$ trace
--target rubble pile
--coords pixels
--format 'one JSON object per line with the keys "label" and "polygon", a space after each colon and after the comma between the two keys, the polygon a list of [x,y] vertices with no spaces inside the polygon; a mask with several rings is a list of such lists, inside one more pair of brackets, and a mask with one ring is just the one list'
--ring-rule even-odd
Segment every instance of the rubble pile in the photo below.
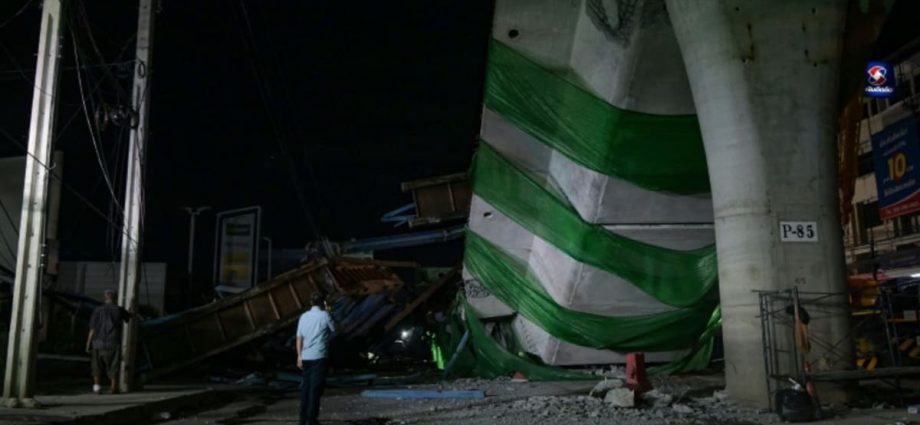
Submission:
{"label": "rubble pile", "polygon": [[688,397],[689,386],[663,382],[661,388],[654,389],[638,396],[626,387],[624,380],[613,378],[599,382],[589,394],[591,397],[604,399],[602,405],[605,410],[616,409],[618,413],[624,413],[624,408],[636,407],[628,415],[640,420],[660,420],[666,418],[671,419],[670,423],[678,424],[687,423],[739,423],[766,424],[778,421],[775,415],[742,408],[734,405],[723,391],[714,391],[711,396],[699,397]]}
{"label": "rubble pile", "polygon": [[736,406],[728,400],[722,392],[716,392],[712,396],[697,398],[681,398],[657,389],[637,397],[618,380],[608,379],[598,384],[590,395],[558,396],[537,396],[518,400],[505,404],[500,414],[496,418],[507,416],[528,416],[540,419],[541,423],[603,423],[658,424],[769,424],[780,422],[775,415]]}

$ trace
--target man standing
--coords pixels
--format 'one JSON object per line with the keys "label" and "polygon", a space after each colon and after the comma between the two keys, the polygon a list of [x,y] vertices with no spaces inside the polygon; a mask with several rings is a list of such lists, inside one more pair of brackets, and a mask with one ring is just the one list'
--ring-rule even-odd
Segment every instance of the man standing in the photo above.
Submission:
{"label": "man standing", "polygon": [[111,393],[115,395],[118,391],[118,376],[120,368],[120,360],[123,323],[128,322],[129,314],[115,303],[115,293],[107,289],[104,293],[104,304],[96,308],[91,315],[89,327],[89,332],[86,343],[86,351],[92,353],[92,370],[94,383],[93,392],[97,394],[101,394],[101,381],[104,373],[111,380]]}
{"label": "man standing", "polygon": [[327,350],[327,344],[335,328],[332,317],[326,310],[326,306],[323,295],[317,291],[313,293],[311,300],[312,308],[301,316],[298,323],[296,337],[297,365],[303,372],[301,391],[301,399],[299,425],[320,425],[318,421],[320,402],[324,387],[327,364],[326,358]]}

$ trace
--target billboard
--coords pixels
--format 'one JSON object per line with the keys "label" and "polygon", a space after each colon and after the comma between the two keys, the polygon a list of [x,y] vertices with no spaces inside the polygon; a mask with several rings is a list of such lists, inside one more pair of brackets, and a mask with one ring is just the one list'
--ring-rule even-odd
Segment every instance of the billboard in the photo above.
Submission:
{"label": "billboard", "polygon": [[249,207],[218,213],[216,217],[215,270],[214,286],[218,294],[227,293],[239,293],[251,288],[257,283],[259,250],[261,207]]}
{"label": "billboard", "polygon": [[880,215],[881,219],[886,220],[920,211],[920,161],[920,140],[918,140],[918,121],[916,117],[912,116],[888,126],[886,129],[872,136],[872,144],[879,203]]}

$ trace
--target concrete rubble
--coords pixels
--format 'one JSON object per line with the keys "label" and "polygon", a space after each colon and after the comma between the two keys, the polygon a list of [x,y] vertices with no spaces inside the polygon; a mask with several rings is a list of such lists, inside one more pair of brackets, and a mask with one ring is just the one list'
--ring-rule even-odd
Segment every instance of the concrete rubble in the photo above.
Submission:
{"label": "concrete rubble", "polygon": [[[409,398],[400,400],[364,398],[354,388],[329,388],[324,396],[321,421],[331,424],[393,425],[562,425],[578,424],[601,425],[761,425],[781,423],[775,415],[736,405],[722,392],[719,380],[696,376],[654,379],[656,388],[638,397],[634,407],[616,407],[604,401],[607,393],[624,387],[609,389],[602,397],[598,391],[589,395],[600,383],[595,381],[530,382],[516,383],[506,378],[492,380],[480,379],[466,379],[408,386],[401,388],[424,390],[478,390],[486,392],[486,399],[421,399]],[[226,424],[240,423],[263,424],[294,423],[300,410],[298,393],[266,394],[255,388],[249,396],[219,409],[204,412],[159,423],[163,425],[187,425],[203,423]],[[825,419],[815,424],[828,425],[892,425],[898,422],[917,425],[914,417],[903,408],[877,410],[869,403],[865,409],[831,409]],[[19,425],[23,422],[5,422],[0,416],[0,425]],[[608,383],[600,387],[612,387],[618,384]]]}
{"label": "concrete rubble", "polygon": [[610,391],[615,389],[619,389],[624,387],[624,381],[619,379],[605,379],[597,384],[589,393],[590,396],[600,397],[604,397]]}
{"label": "concrete rubble", "polygon": [[[731,402],[722,391],[708,392],[699,396],[687,396],[690,386],[664,381],[662,386],[638,396],[619,378],[611,377],[600,381],[589,390],[581,393],[557,395],[527,395],[530,390],[540,387],[540,383],[515,384],[505,379],[497,380],[463,379],[444,384],[442,388],[455,390],[480,389],[493,396],[491,400],[479,403],[448,407],[432,407],[423,418],[392,420],[392,424],[424,424],[437,422],[452,423],[523,425],[537,422],[542,424],[559,425],[576,423],[599,424],[620,423],[642,425],[675,424],[736,424],[755,425],[779,423],[779,419],[773,414],[741,407]],[[521,394],[518,398],[505,398],[516,393]]]}
{"label": "concrete rubble", "polygon": [[604,398],[605,402],[615,407],[635,407],[636,396],[633,390],[628,388],[615,388],[607,392]]}

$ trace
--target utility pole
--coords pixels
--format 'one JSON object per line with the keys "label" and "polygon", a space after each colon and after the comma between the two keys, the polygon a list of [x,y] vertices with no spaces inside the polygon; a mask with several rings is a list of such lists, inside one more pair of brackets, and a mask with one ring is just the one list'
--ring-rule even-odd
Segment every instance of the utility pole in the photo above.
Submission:
{"label": "utility pole", "polygon": [[44,0],[36,68],[23,193],[23,210],[21,216],[13,295],[4,385],[4,396],[6,407],[38,407],[33,397],[34,368],[37,344],[35,340],[36,320],[43,270],[42,264],[45,239],[45,221],[48,193],[48,182],[50,170],[45,166],[50,163],[55,113],[56,90],[58,80],[62,0]]}
{"label": "utility pole", "polygon": [[186,207],[182,208],[189,214],[190,218],[189,245],[188,243],[188,256],[187,273],[190,283],[193,273],[194,247],[196,223],[196,219],[199,214],[210,209],[212,207],[204,206],[199,208]]}
{"label": "utility pole", "polygon": [[[120,306],[132,313],[137,313],[137,300],[142,244],[144,204],[144,182],[146,159],[147,128],[148,120],[147,114],[150,96],[150,79],[154,22],[152,6],[153,0],[140,0],[139,5],[135,68],[132,95],[132,108],[136,113],[137,121],[130,132],[126,190],[124,202],[124,222],[118,297]],[[135,317],[128,322],[123,333],[122,346],[122,358],[120,378],[120,389],[126,392],[135,390],[136,358],[136,348],[138,321]]]}

